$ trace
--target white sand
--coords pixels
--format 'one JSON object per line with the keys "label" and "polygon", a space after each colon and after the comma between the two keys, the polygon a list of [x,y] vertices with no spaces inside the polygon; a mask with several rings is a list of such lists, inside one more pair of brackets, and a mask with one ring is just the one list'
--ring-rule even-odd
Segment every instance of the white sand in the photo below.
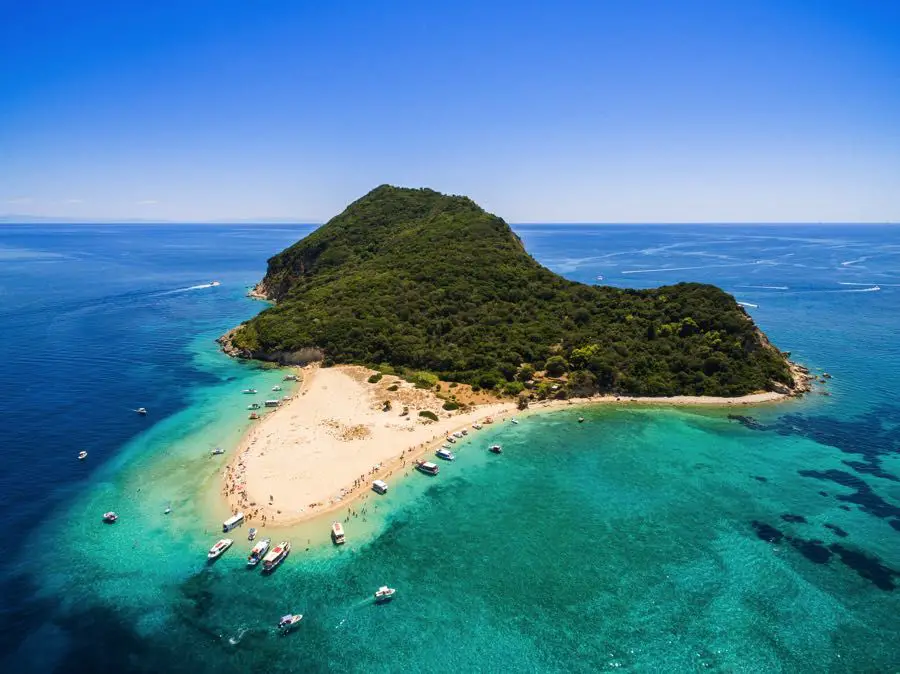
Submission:
{"label": "white sand", "polygon": [[[370,490],[372,479],[389,479],[395,472],[400,473],[415,459],[444,443],[445,435],[464,428],[477,433],[470,425],[491,416],[496,422],[515,412],[514,402],[492,403],[465,412],[441,410],[442,400],[429,391],[419,390],[395,377],[386,376],[377,385],[366,382],[372,371],[360,367],[344,366],[329,368],[310,367],[302,369],[303,382],[294,398],[263,418],[243,439],[237,455],[226,470],[224,491],[232,511],[243,510],[251,522],[272,525],[289,525],[343,507]],[[782,394],[767,392],[735,398],[680,396],[665,398],[600,396],[592,398],[534,403],[526,414],[573,405],[602,404],[700,405],[733,406],[776,402],[789,398]],[[426,423],[417,413],[426,409],[439,414],[439,421]],[[384,400],[391,400],[391,410],[383,411]],[[408,406],[409,413],[402,417],[403,406]],[[398,391],[386,390],[395,383]]]}

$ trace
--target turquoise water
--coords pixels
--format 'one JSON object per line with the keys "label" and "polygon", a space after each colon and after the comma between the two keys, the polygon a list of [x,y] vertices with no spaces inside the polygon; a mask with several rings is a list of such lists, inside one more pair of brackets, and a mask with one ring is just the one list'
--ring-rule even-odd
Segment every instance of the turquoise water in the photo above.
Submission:
{"label": "turquoise water", "polygon": [[[194,279],[222,278],[224,286],[164,296],[108,341],[145,339],[142,390],[163,386],[150,411],[171,402],[165,417],[136,429],[105,428],[105,436],[127,435],[68,485],[63,477],[47,478],[44,514],[5,557],[5,671],[238,671],[262,667],[272,671],[573,671],[872,672],[898,669],[900,560],[900,415],[892,394],[900,382],[898,299],[900,232],[891,228],[529,227],[517,228],[534,257],[574,279],[640,287],[684,279],[715,282],[735,294],[776,342],[800,360],[835,375],[818,393],[788,405],[733,410],[628,408],[567,409],[488,428],[459,447],[457,459],[434,478],[415,474],[393,481],[389,496],[370,496],[346,522],[349,544],[337,550],[327,542],[327,521],[289,531],[295,552],[270,578],[242,567],[247,543],[238,529],[235,547],[211,567],[204,558],[223,518],[216,490],[224,457],[209,457],[210,447],[233,447],[246,425],[246,386],[267,391],[283,374],[232,361],[218,354],[211,338],[260,308],[241,295],[264,267],[264,259],[298,231],[218,227],[179,234],[190,255],[173,262],[161,247],[172,244],[168,229],[129,234],[127,242],[79,241],[94,259],[140,245],[148,279],[178,268],[188,288]],[[288,610],[305,614],[302,624],[288,638],[275,635],[274,624]],[[370,594],[383,583],[400,589],[392,604],[374,606]],[[17,425],[20,443],[46,430],[28,416]],[[98,393],[123,385],[83,371]],[[114,507],[123,517],[114,527],[102,526],[98,515]],[[157,293],[159,281],[133,277],[129,282]],[[57,464],[34,446],[47,473]],[[500,457],[484,451],[495,440],[505,447]]]}

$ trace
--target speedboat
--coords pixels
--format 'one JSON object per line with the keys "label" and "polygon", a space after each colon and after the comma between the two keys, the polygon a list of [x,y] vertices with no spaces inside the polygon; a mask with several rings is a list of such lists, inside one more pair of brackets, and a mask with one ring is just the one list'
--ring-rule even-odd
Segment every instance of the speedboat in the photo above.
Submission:
{"label": "speedboat", "polygon": [[381,603],[389,601],[392,599],[396,592],[396,589],[385,586],[381,586],[374,594],[374,596],[376,603]]}
{"label": "speedboat", "polygon": [[220,285],[220,282],[218,281],[213,281],[209,282],[209,284],[210,287],[216,287]]}
{"label": "speedboat", "polygon": [[460,432],[462,436],[467,436],[468,434],[468,430],[466,429],[462,429]]}
{"label": "speedboat", "polygon": [[168,515],[169,514],[170,514],[172,509],[171,508],[170,506],[167,506],[164,511],[164,514]]}
{"label": "speedboat", "polygon": [[216,449],[211,450],[211,455],[220,455],[225,453],[225,450],[219,447],[214,448]]}
{"label": "speedboat", "polygon": [[244,394],[255,394],[259,391],[253,388],[243,389],[242,392]]}
{"label": "speedboat", "polygon": [[248,411],[249,410],[256,410],[260,409],[260,404],[255,402],[247,406]]}
{"label": "speedboat", "polygon": [[282,387],[278,385],[274,385],[271,390],[274,391],[281,391],[282,389]]}
{"label": "speedboat", "polygon": [[437,475],[439,471],[439,466],[431,462],[421,461],[416,461],[416,469],[426,474],[431,475]]}
{"label": "speedboat", "polygon": [[295,625],[302,620],[302,614],[289,614],[282,617],[278,623],[278,627],[281,631],[283,635],[289,633]]}
{"label": "speedboat", "polygon": [[147,409],[143,407],[141,407],[134,410],[140,415],[147,415]]}
{"label": "speedboat", "polygon": [[489,451],[496,454],[501,454],[502,452],[502,447],[498,444],[497,444],[490,446]]}
{"label": "speedboat", "polygon": [[478,423],[473,423],[475,424],[472,424],[473,429],[478,430],[480,430],[484,427],[482,425]]}
{"label": "speedboat", "polygon": [[450,436],[445,437],[446,441],[452,444],[456,443],[456,439]]}
{"label": "speedboat", "polygon": [[267,538],[256,543],[251,550],[247,560],[247,566],[252,568],[259,564],[268,551],[271,543],[271,539]]}
{"label": "speedboat", "polygon": [[265,555],[262,560],[264,572],[270,573],[281,564],[291,551],[291,545],[289,541],[282,541]]}
{"label": "speedboat", "polygon": [[518,424],[520,422],[514,417],[510,419],[510,422],[514,424]]}
{"label": "speedboat", "polygon": [[454,454],[446,448],[441,448],[436,451],[436,457],[449,461],[453,461],[456,458]]}
{"label": "speedboat", "polygon": [[345,543],[345,536],[343,528],[341,523],[337,521],[332,524],[331,535],[332,539],[335,545],[341,545]]}
{"label": "speedboat", "polygon": [[579,416],[578,419],[578,423],[582,423],[584,422],[584,418],[583,416]]}
{"label": "speedboat", "polygon": [[79,460],[83,460],[87,458],[88,454],[88,452],[83,450],[84,451],[79,452],[78,457]]}
{"label": "speedboat", "polygon": [[229,539],[221,539],[214,544],[210,549],[208,553],[208,561],[213,561],[219,558],[233,543],[233,539]]}
{"label": "speedboat", "polygon": [[119,516],[114,511],[110,511],[103,514],[103,522],[110,524],[116,522]]}
{"label": "speedboat", "polygon": [[379,494],[383,494],[387,493],[388,489],[388,485],[385,481],[381,480],[374,480],[372,484],[372,489]]}
{"label": "speedboat", "polygon": [[452,434],[454,438],[460,439],[464,436],[463,435],[461,432],[455,432]]}
{"label": "speedboat", "polygon": [[248,532],[248,540],[252,542],[255,538],[257,534],[257,530],[255,527],[251,527]]}

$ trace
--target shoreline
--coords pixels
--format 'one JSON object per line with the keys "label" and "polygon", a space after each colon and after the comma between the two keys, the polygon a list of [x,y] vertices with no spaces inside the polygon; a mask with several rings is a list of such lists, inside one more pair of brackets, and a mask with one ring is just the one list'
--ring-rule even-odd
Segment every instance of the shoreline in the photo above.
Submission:
{"label": "shoreline", "polygon": [[[343,508],[351,508],[370,493],[373,479],[387,479],[411,467],[413,462],[440,447],[452,433],[469,429],[468,439],[479,432],[471,427],[491,416],[496,424],[512,415],[530,416],[537,413],[602,405],[638,405],[652,407],[738,407],[782,403],[808,391],[811,378],[800,365],[794,371],[796,388],[792,393],[766,392],[732,398],[697,396],[648,397],[607,395],[535,402],[521,411],[513,400],[499,401],[448,413],[440,408],[444,401],[430,391],[418,389],[397,377],[387,375],[377,384],[367,382],[373,371],[359,366],[344,365],[321,369],[317,364],[291,369],[303,378],[290,399],[265,416],[245,433],[222,473],[225,483],[218,488],[231,513],[243,511],[250,526],[283,528],[306,523]],[[426,408],[439,416],[438,422],[423,423],[417,413]],[[393,404],[410,408],[408,414],[397,414]]]}

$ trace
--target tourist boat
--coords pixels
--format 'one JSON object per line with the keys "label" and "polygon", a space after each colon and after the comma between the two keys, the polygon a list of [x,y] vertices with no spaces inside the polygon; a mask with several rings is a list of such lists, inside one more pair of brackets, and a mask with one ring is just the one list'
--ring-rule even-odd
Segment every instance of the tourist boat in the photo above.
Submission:
{"label": "tourist boat", "polygon": [[518,424],[520,422],[514,417],[510,419],[510,422],[514,424]]}
{"label": "tourist boat", "polygon": [[331,531],[331,536],[333,541],[335,545],[341,545],[345,543],[345,536],[343,528],[341,522],[336,521],[332,524]]}
{"label": "tourist boat", "polygon": [[381,603],[389,601],[393,598],[396,592],[396,589],[385,586],[381,586],[374,594],[374,598],[377,603]]}
{"label": "tourist boat", "polygon": [[297,381],[297,376],[295,375],[290,374],[284,376],[283,381]]}
{"label": "tourist boat", "polygon": [[211,451],[211,455],[221,455],[225,453],[225,450],[219,447],[217,447],[212,450]]}
{"label": "tourist boat", "polygon": [[302,614],[289,614],[282,617],[278,623],[278,627],[284,635],[290,632],[294,626],[302,620]]}
{"label": "tourist boat", "polygon": [[496,454],[500,454],[502,453],[502,449],[501,445],[497,444],[490,446],[489,451]]}
{"label": "tourist boat", "polygon": [[78,457],[76,457],[80,460],[84,460],[88,456],[88,452],[83,450],[84,451],[79,452]]}
{"label": "tourist boat", "polygon": [[147,415],[147,411],[146,408],[142,407],[135,409],[135,411],[140,415]]}
{"label": "tourist boat", "polygon": [[256,543],[251,550],[247,560],[247,566],[252,568],[259,564],[268,551],[272,540],[267,538]]}
{"label": "tourist boat", "polygon": [[486,424],[492,424],[493,422],[493,421],[492,417],[488,417],[484,419],[483,423]]}
{"label": "tourist boat", "polygon": [[473,429],[478,430],[480,430],[484,427],[482,425],[478,423],[473,423],[475,424],[472,424]]}
{"label": "tourist boat", "polygon": [[456,441],[453,437],[449,436],[445,437],[446,441],[452,444],[456,442]]}
{"label": "tourist boat", "polygon": [[278,385],[274,385],[271,390],[274,392],[281,391],[282,389],[282,387]]}
{"label": "tourist boat", "polygon": [[255,527],[251,527],[248,532],[248,539],[249,541],[253,541],[257,535],[258,531]]}
{"label": "tourist boat", "polygon": [[264,404],[266,408],[271,407],[278,407],[281,403],[281,401],[276,399],[271,399],[273,400],[266,400]]}
{"label": "tourist boat", "polygon": [[388,492],[388,487],[387,483],[382,480],[374,480],[372,484],[372,490],[380,494],[384,494]]}
{"label": "tourist boat", "polygon": [[289,541],[283,541],[273,548],[264,556],[262,561],[263,565],[264,572],[272,572],[283,562],[290,552],[291,546]]}
{"label": "tourist boat", "polygon": [[103,514],[103,521],[109,524],[114,523],[118,520],[118,515],[114,511],[110,511]]}
{"label": "tourist boat", "polygon": [[243,389],[242,392],[244,394],[256,394],[257,390],[253,388]]}
{"label": "tourist boat", "polygon": [[439,471],[439,466],[431,462],[421,461],[416,461],[416,467],[419,471],[429,475],[437,475]]}
{"label": "tourist boat", "polygon": [[453,461],[456,458],[454,454],[446,448],[441,448],[436,451],[436,457],[449,461]]}
{"label": "tourist boat", "polygon": [[257,410],[261,407],[259,403],[255,402],[247,406],[248,411],[249,410]]}
{"label": "tourist boat", "polygon": [[464,436],[463,435],[462,433],[457,431],[457,432],[452,433],[453,437],[460,439]]}
{"label": "tourist boat", "polygon": [[223,522],[222,531],[224,534],[239,526],[244,522],[244,516],[243,512],[238,512]]}
{"label": "tourist boat", "polygon": [[261,417],[260,416],[259,414],[255,412],[251,412],[251,413],[248,417],[248,419],[253,420],[257,420]]}
{"label": "tourist boat", "polygon": [[211,547],[208,553],[208,561],[213,561],[217,559],[233,544],[233,539],[221,539]]}

